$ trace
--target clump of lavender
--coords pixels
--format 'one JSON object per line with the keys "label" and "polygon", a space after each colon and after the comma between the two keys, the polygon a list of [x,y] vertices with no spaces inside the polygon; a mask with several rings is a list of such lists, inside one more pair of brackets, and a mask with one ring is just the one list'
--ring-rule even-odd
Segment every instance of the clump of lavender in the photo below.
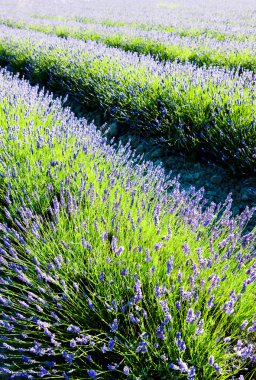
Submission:
{"label": "clump of lavender", "polygon": [[162,168],[143,162],[136,163],[128,146],[116,150],[105,141],[93,125],[87,125],[85,120],[77,120],[69,110],[61,108],[61,102],[30,87],[28,83],[1,72],[0,91],[1,148],[0,153],[0,173],[2,177],[0,239],[0,337],[1,373],[12,377],[82,379],[139,376],[143,367],[144,376],[161,377],[176,376],[180,378],[196,379],[199,375],[206,379],[218,376],[233,376],[247,365],[249,377],[254,374],[255,360],[255,318],[252,306],[255,295],[255,229],[245,238],[241,225],[241,220],[249,219],[253,211],[247,211],[235,220],[230,213],[230,198],[225,204],[222,212],[215,211],[213,222],[208,224],[212,208],[204,211],[201,206],[202,192],[187,193],[181,190],[177,181],[165,176]]}
{"label": "clump of lavender", "polygon": [[[73,96],[78,103],[84,104],[85,101],[97,110],[109,115],[122,123],[130,124],[140,132],[148,133],[167,145],[198,154],[229,168],[233,172],[254,175],[256,163],[255,152],[255,71],[225,70],[211,65],[207,68],[197,67],[192,63],[168,62],[159,62],[149,55],[144,55],[111,47],[91,40],[86,42],[73,38],[64,39],[56,36],[29,30],[14,29],[3,25],[0,28],[1,33],[0,44],[4,61],[41,84],[55,89],[58,83],[58,89]],[[231,54],[232,69],[238,53],[244,59],[256,48],[246,48],[246,54],[240,53],[240,48],[235,46],[235,55]],[[228,60],[217,53],[212,61],[222,63]],[[194,61],[199,49],[195,47],[196,52],[191,52],[190,58]],[[213,44],[206,57],[205,63],[209,62],[209,55],[213,50]],[[43,141],[39,138],[35,147],[40,148]],[[255,70],[255,53],[251,63]],[[182,47],[179,52],[186,55]],[[211,221],[210,213],[207,222]],[[215,41],[219,46],[223,43]],[[156,214],[155,223],[159,219]],[[202,60],[205,53],[204,45]],[[239,67],[240,59],[236,63]],[[29,49],[33,44],[33,50]]]}

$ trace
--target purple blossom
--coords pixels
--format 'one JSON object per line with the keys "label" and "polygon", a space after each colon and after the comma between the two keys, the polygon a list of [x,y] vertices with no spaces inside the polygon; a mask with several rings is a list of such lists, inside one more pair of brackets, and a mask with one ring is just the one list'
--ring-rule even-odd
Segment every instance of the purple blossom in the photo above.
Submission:
{"label": "purple blossom", "polygon": [[117,320],[118,319],[114,319],[113,323],[110,325],[110,332],[116,332],[117,331],[119,326]]}
{"label": "purple blossom", "polygon": [[118,364],[116,363],[114,364],[108,364],[107,367],[109,370],[116,370],[118,366]]}
{"label": "purple blossom", "polygon": [[196,369],[193,365],[192,367],[190,367],[188,375],[188,380],[194,380],[195,378],[196,373]]}
{"label": "purple blossom", "polygon": [[157,338],[161,340],[165,340],[164,329],[164,324],[162,324],[158,326],[156,330],[156,334]]}
{"label": "purple blossom", "polygon": [[186,346],[184,341],[181,338],[181,333],[177,333],[176,336],[177,340],[176,338],[176,344],[178,348],[182,351],[185,351],[186,350]]}
{"label": "purple blossom", "polygon": [[68,353],[68,352],[64,350],[63,352],[62,350],[62,355],[67,363],[72,363],[72,362],[74,359],[74,354],[72,353]]}
{"label": "purple blossom", "polygon": [[166,265],[167,267],[166,274],[169,275],[173,269],[174,267],[174,256],[170,256],[170,257]]}
{"label": "purple blossom", "polygon": [[90,378],[95,379],[96,379],[97,375],[96,371],[92,369],[88,370],[87,369],[87,373]]}
{"label": "purple blossom", "polygon": [[108,350],[111,351],[112,351],[115,345],[115,342],[113,338],[110,338],[109,342],[108,343]]}
{"label": "purple blossom", "polygon": [[203,325],[204,327],[204,321],[205,320],[201,319],[198,324],[198,326],[195,333],[196,335],[200,335],[202,334],[204,330]]}
{"label": "purple blossom", "polygon": [[135,283],[134,289],[135,291],[135,295],[134,302],[136,303],[140,301],[141,299],[142,301],[142,293],[140,280],[137,279]]}
{"label": "purple blossom", "polygon": [[80,327],[72,325],[69,325],[67,329],[68,332],[71,332],[75,334],[79,334],[81,330]]}
{"label": "purple blossom", "polygon": [[215,357],[211,356],[209,358],[209,363],[212,367],[214,363],[214,358]]}
{"label": "purple blossom", "polygon": [[214,305],[215,305],[213,301],[214,297],[214,295],[212,295],[209,300],[206,307],[209,308],[214,307]]}
{"label": "purple blossom", "polygon": [[147,352],[148,350],[147,345],[148,343],[144,341],[142,341],[142,343],[141,341],[136,349],[136,353],[142,352],[143,353]]}
{"label": "purple blossom", "polygon": [[248,321],[246,320],[244,320],[240,326],[240,329],[243,330],[244,330],[247,325],[248,325]]}
{"label": "purple blossom", "polygon": [[184,361],[181,360],[183,359],[178,359],[177,362],[181,371],[181,372],[186,373],[190,372],[189,371],[188,366]]}
{"label": "purple blossom", "polygon": [[140,319],[137,317],[136,317],[131,313],[130,312],[129,318],[131,323],[138,324],[140,323]]}
{"label": "purple blossom", "polygon": [[190,324],[194,322],[195,320],[195,315],[193,309],[190,308],[188,311],[186,319],[186,322]]}
{"label": "purple blossom", "polygon": [[128,274],[128,270],[129,269],[125,268],[121,270],[120,273],[122,276],[126,276]]}
{"label": "purple blossom", "polygon": [[185,242],[182,248],[183,248],[183,250],[186,256],[188,256],[191,252],[189,246],[187,242]]}
{"label": "purple blossom", "polygon": [[130,371],[128,367],[126,366],[124,366],[123,371],[124,374],[128,376],[130,373]]}
{"label": "purple blossom", "polygon": [[70,342],[70,346],[71,348],[75,348],[76,347],[76,343],[75,339],[71,339]]}

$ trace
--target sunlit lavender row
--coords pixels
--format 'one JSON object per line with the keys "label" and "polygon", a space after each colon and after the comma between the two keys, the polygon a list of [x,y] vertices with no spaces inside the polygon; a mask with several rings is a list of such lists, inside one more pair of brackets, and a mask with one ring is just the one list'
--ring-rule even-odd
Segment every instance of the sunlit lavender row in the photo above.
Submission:
{"label": "sunlit lavender row", "polygon": [[76,119],[70,111],[61,107],[61,101],[43,93],[23,80],[13,78],[5,72],[0,72],[0,208],[1,212],[0,237],[0,356],[1,360],[0,373],[11,378],[44,379],[182,379],[251,379],[255,374],[256,351],[255,344],[256,316],[252,306],[255,299],[255,229],[246,235],[242,232],[254,211],[247,208],[239,217],[232,218],[230,196],[223,206],[212,204],[204,210],[203,191],[181,191],[177,180],[166,177],[162,168],[135,159],[128,146],[115,149],[107,143],[93,125],[88,125],[84,119]]}
{"label": "sunlit lavender row", "polygon": [[64,39],[42,33],[11,28],[1,26],[0,47],[0,57],[2,64],[7,64],[17,70],[26,74],[30,79],[73,96],[80,104],[89,106],[113,117],[120,122],[124,123],[138,133],[147,133],[174,148],[204,156],[218,162],[233,172],[248,175],[256,171],[255,142],[256,138],[255,119],[256,102],[255,97],[255,75],[249,71],[240,73],[219,68],[200,68],[188,63],[184,64],[167,62],[162,64],[151,57],[124,51],[91,41],[86,43],[73,38]]}
{"label": "sunlit lavender row", "polygon": [[107,22],[119,24],[124,23],[142,25],[146,27],[153,27],[160,26],[170,28],[174,27],[180,30],[203,31],[216,33],[216,31],[225,36],[232,37],[234,35],[246,37],[250,35],[255,35],[255,23],[256,17],[254,0],[207,0],[178,0],[174,1],[168,0],[161,1],[153,0],[126,0],[128,1],[113,0],[110,2],[107,0],[87,1],[73,0],[52,0],[51,2],[35,0],[25,0],[21,1],[17,0],[11,0],[0,4],[0,13],[10,15],[21,15],[53,17],[64,17],[68,18],[72,17],[78,20],[94,20],[98,22]]}
{"label": "sunlit lavender row", "polygon": [[215,38],[211,38],[201,34],[197,37],[191,36],[181,36],[177,34],[159,30],[146,30],[135,28],[128,26],[111,26],[94,23],[82,23],[71,21],[25,18],[9,18],[5,17],[0,20],[2,24],[23,29],[30,29],[53,34],[64,37],[75,37],[86,41],[89,40],[99,41],[108,45],[135,52],[154,55],[159,60],[177,60],[180,62],[190,61],[198,65],[217,65],[222,67],[246,69],[256,72],[256,40],[241,41],[225,39],[221,41]]}

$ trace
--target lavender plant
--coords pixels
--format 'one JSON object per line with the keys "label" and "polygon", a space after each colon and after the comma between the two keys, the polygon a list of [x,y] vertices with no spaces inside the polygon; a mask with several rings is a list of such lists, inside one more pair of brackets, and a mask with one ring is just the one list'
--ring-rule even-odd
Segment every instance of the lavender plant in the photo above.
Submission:
{"label": "lavender plant", "polygon": [[211,379],[252,378],[255,374],[255,312],[252,307],[255,297],[255,229],[246,235],[242,232],[254,210],[247,209],[235,219],[230,212],[231,198],[223,205],[203,207],[203,191],[186,193],[180,190],[177,180],[165,176],[161,167],[155,167],[149,162],[136,162],[128,146],[117,149],[107,144],[95,127],[75,118],[69,109],[62,109],[61,102],[5,72],[0,72],[0,181],[1,192],[0,257],[0,337],[1,373],[11,378],[80,379],[138,378],[183,379]]}
{"label": "lavender plant", "polygon": [[17,70],[26,74],[31,80],[72,95],[77,102],[110,115],[139,133],[146,132],[175,149],[184,150],[198,156],[203,155],[229,168],[232,172],[247,175],[255,173],[255,142],[256,138],[255,119],[255,75],[247,70],[241,75],[237,72],[216,68],[198,68],[191,64],[161,63],[148,56],[138,55],[92,42],[85,43],[71,38],[67,40],[37,32],[14,29],[1,26],[0,57],[2,64],[8,64]]}
{"label": "lavender plant", "polygon": [[0,13],[4,15],[19,17],[31,16],[41,19],[75,20],[85,23],[96,23],[109,26],[126,26],[130,28],[137,28],[147,30],[159,29],[169,32],[174,32],[182,36],[197,36],[202,35],[222,39],[236,39],[247,40],[251,37],[255,39],[255,4],[254,0],[230,0],[226,3],[221,0],[208,0],[207,2],[200,0],[180,0],[175,2],[168,0],[161,2],[157,2],[154,0],[129,0],[124,2],[119,0],[112,0],[111,3],[106,0],[98,0],[97,2],[81,1],[72,0],[59,2],[58,0],[44,1],[43,3],[39,0],[25,0],[17,5],[17,0],[9,0],[7,4],[6,2],[0,4]]}
{"label": "lavender plant", "polygon": [[125,26],[110,26],[91,23],[65,22],[62,20],[41,20],[30,18],[25,19],[3,18],[0,22],[7,26],[25,29],[29,29],[64,37],[73,37],[86,41],[90,40],[102,42],[109,46],[120,48],[126,51],[132,51],[144,54],[150,54],[160,60],[176,60],[183,62],[189,61],[200,66],[217,65],[221,67],[241,69],[248,69],[255,72],[256,65],[255,48],[255,40],[243,41],[234,41],[226,40],[222,41],[202,35],[196,38],[193,36],[180,36],[176,34],[172,34],[165,31],[153,30],[146,31],[142,29],[132,28]]}

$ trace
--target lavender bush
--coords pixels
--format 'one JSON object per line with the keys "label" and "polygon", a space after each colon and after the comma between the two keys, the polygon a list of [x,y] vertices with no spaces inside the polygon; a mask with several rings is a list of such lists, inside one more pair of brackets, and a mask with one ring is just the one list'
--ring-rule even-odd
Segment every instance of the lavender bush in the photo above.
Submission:
{"label": "lavender bush", "polygon": [[128,26],[111,26],[92,23],[81,23],[72,21],[54,20],[28,18],[24,19],[6,18],[2,18],[1,23],[8,26],[39,31],[64,37],[73,37],[86,41],[90,40],[102,42],[108,45],[130,51],[146,54],[150,54],[160,60],[173,60],[177,59],[181,62],[189,61],[201,66],[217,65],[221,67],[241,69],[248,69],[255,72],[256,66],[256,43],[254,39],[246,41],[241,41],[219,40],[219,38],[210,38],[203,35],[197,37],[193,36],[180,36],[181,32],[177,34],[159,30],[149,30],[149,31]]}
{"label": "lavender bush", "polygon": [[171,0],[160,1],[150,0],[125,0],[127,1],[113,0],[110,2],[107,0],[88,1],[72,0],[54,0],[48,1],[32,0],[10,0],[0,4],[0,13],[4,15],[19,17],[24,17],[31,16],[42,19],[47,19],[74,20],[86,23],[96,22],[104,25],[113,26],[123,26],[127,25],[131,28],[139,28],[147,30],[154,29],[169,31],[177,33],[181,35],[203,35],[220,38],[229,39],[235,38],[248,40],[248,38],[255,38],[255,0],[231,0],[227,1],[219,0],[179,0],[175,1]]}
{"label": "lavender bush", "polygon": [[176,150],[182,150],[199,157],[203,155],[227,167],[234,173],[250,175],[255,173],[256,165],[255,92],[255,74],[245,70],[240,76],[238,72],[214,67],[200,68],[188,63],[184,64],[167,62],[162,64],[151,57],[123,51],[92,41],[84,42],[71,38],[66,40],[42,33],[10,28],[2,26],[0,41],[0,59],[3,64],[8,64],[17,70],[26,74],[31,80],[48,86],[52,89],[72,95],[75,102],[98,110],[113,117],[121,123],[125,124],[138,133],[147,133]]}
{"label": "lavender bush", "polygon": [[107,144],[95,127],[75,118],[69,109],[62,109],[61,101],[32,87],[25,81],[1,71],[0,76],[0,200],[1,214],[0,235],[0,340],[1,374],[11,378],[80,379],[215,379],[252,379],[255,374],[255,312],[252,306],[255,299],[255,229],[246,235],[242,232],[254,210],[247,209],[235,219],[230,212],[231,197],[224,204],[203,209],[203,191],[186,193],[180,190],[177,180],[165,176],[161,167],[155,167],[149,162],[136,162],[128,146],[115,149]]}

